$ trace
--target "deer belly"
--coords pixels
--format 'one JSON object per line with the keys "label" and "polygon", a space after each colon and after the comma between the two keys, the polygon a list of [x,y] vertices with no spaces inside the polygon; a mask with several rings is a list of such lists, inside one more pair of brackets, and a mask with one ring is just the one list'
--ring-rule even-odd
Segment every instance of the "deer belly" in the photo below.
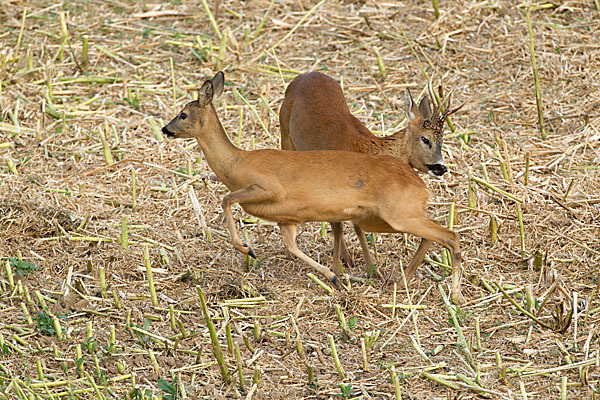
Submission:
{"label": "deer belly", "polygon": [[397,233],[398,231],[393,228],[384,220],[376,217],[374,218],[353,219],[353,223],[361,227],[364,231],[368,232],[389,233]]}
{"label": "deer belly", "polygon": [[242,206],[246,212],[260,218],[274,222],[291,223],[296,224],[313,221],[323,221],[334,222],[350,220],[364,216],[364,211],[362,207],[358,206],[337,207],[326,204],[308,204],[282,203],[266,203],[264,204],[243,204]]}

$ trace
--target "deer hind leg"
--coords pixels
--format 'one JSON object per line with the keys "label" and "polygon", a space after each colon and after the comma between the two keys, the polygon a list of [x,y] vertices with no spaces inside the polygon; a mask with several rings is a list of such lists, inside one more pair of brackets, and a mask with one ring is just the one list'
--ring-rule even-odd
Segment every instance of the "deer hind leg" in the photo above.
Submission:
{"label": "deer hind leg", "polygon": [[424,239],[421,243],[414,258],[407,269],[408,275],[412,276],[411,272],[420,264],[425,253],[432,241],[436,242],[447,248],[451,254],[453,271],[452,278],[451,295],[452,301],[459,304],[466,302],[461,292],[461,280],[462,274],[460,244],[460,238],[458,234],[437,224],[433,221],[425,217],[421,218],[413,218],[394,224],[389,224],[399,231],[409,233],[420,237]]}
{"label": "deer hind leg", "polygon": [[242,242],[237,232],[231,209],[231,205],[235,203],[243,204],[244,203],[265,201],[273,198],[273,195],[261,188],[255,185],[251,185],[241,189],[230,193],[225,196],[222,201],[222,206],[226,223],[231,236],[234,247],[235,248],[242,253],[250,256],[256,259],[254,252],[247,244]]}
{"label": "deer hind leg", "polygon": [[338,288],[340,287],[339,280],[335,274],[326,267],[318,263],[300,250],[298,248],[296,242],[296,225],[290,224],[279,223],[280,230],[285,247],[290,253],[306,263],[311,267],[322,274]]}
{"label": "deer hind leg", "polygon": [[343,222],[331,222],[331,226],[334,237],[333,264],[334,269],[339,277],[339,267],[340,257],[346,266],[350,267],[354,267],[354,262],[346,246],[343,234]]}
{"label": "deer hind leg", "polygon": [[380,280],[384,279],[373,260],[366,238],[364,230],[358,225],[354,224],[354,230],[359,240],[363,254],[365,266],[365,270],[370,278],[374,273]]}

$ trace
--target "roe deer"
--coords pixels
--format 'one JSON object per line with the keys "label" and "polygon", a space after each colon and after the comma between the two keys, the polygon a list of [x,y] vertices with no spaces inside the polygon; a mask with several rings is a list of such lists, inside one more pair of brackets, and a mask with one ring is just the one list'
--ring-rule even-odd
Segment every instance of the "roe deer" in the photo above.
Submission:
{"label": "roe deer", "polygon": [[[447,171],[441,152],[444,122],[447,116],[459,110],[462,106],[450,110],[451,93],[440,103],[445,105],[445,113],[440,113],[441,106],[434,106],[432,111],[429,97],[425,95],[417,107],[408,89],[406,89],[407,113],[408,124],[406,128],[390,136],[378,137],[374,135],[350,112],[340,85],[333,78],[318,72],[312,72],[297,76],[287,87],[279,115],[281,134],[281,149],[286,150],[345,150],[354,152],[392,156],[420,171],[425,172],[432,176],[441,176]],[[353,263],[343,238],[343,227],[341,223],[336,222],[331,224],[334,237],[334,247],[333,264],[339,263],[339,254],[348,266]],[[364,261],[368,271],[375,266],[361,227],[355,225],[354,229],[359,239],[364,256]],[[433,92],[429,85],[429,96],[433,97]]]}
{"label": "roe deer", "polygon": [[433,240],[450,249],[453,264],[452,297],[456,303],[463,300],[460,290],[461,267],[459,235],[437,224],[425,216],[425,208],[429,193],[421,178],[407,165],[392,157],[371,155],[342,151],[312,151],[300,152],[269,149],[246,151],[235,147],[228,138],[221,124],[212,101],[223,92],[224,74],[219,71],[212,80],[205,81],[199,91],[198,100],[188,103],[179,114],[161,130],[171,138],[196,138],[210,166],[218,177],[231,191],[222,201],[225,220],[235,248],[242,253],[255,257],[253,251],[241,241],[236,229],[231,209],[232,204],[239,203],[246,212],[260,218],[278,223],[284,244],[288,251],[318,271],[339,288],[339,264],[334,266],[334,272],[315,261],[296,246],[296,224],[312,221],[338,222],[348,220],[366,231],[399,233],[407,232],[424,238],[413,260],[407,268],[407,278],[411,278]]}

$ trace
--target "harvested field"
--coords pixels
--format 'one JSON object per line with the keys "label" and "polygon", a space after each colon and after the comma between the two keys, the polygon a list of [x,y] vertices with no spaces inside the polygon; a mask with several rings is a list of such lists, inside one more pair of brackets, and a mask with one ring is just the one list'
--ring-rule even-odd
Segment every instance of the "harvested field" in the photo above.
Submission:
{"label": "harvested field", "polygon": [[[599,0],[523,3],[511,1],[439,2],[439,19],[430,2],[316,1],[268,0],[211,2],[180,0],[154,2],[79,0],[64,2],[6,0],[0,8],[0,311],[0,399],[221,399],[225,398],[268,399],[594,399],[600,397],[600,10]],[[225,71],[226,87],[215,107],[232,141],[243,148],[279,148],[278,112],[287,85],[299,72],[322,71],[341,81],[351,111],[378,136],[402,129],[405,118],[404,88],[410,87],[415,98],[424,92],[428,76],[446,90],[455,89],[454,101],[467,103],[447,124],[443,154],[450,171],[441,178],[422,177],[431,192],[429,216],[460,233],[464,271],[463,293],[468,301],[459,307],[449,304],[450,270],[443,248],[435,244],[410,284],[385,285],[378,280],[351,281],[349,290],[329,292],[306,274],[313,271],[300,261],[287,259],[276,224],[257,220],[235,207],[238,227],[259,258],[249,262],[233,248],[222,216],[221,199],[229,191],[213,175],[195,141],[166,140],[158,130],[196,95],[201,84],[219,70]],[[385,276],[409,263],[420,239],[411,236],[376,234],[369,241]],[[317,221],[299,227],[298,247],[325,265],[331,261],[332,238]],[[346,240],[359,266],[347,272],[366,279],[358,240],[347,223]],[[203,293],[225,362],[219,369],[199,293]],[[541,97],[537,103],[531,47]]]}

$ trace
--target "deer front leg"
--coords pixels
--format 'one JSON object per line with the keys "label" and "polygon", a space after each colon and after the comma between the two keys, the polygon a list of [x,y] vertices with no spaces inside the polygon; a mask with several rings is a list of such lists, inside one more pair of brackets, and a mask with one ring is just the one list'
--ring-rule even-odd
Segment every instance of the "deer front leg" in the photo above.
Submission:
{"label": "deer front leg", "polygon": [[400,216],[396,218],[390,217],[385,219],[387,223],[399,232],[404,232],[419,236],[424,239],[421,243],[413,260],[407,269],[407,278],[412,277],[413,271],[420,263],[425,252],[431,241],[437,242],[447,248],[451,254],[453,272],[452,276],[451,297],[452,301],[457,304],[462,304],[466,301],[461,292],[461,281],[462,273],[460,249],[460,238],[458,234],[446,228],[442,227],[433,221],[425,217],[403,220]]}
{"label": "deer front leg", "polygon": [[457,304],[463,304],[467,301],[462,294],[461,290],[462,270],[461,262],[462,262],[461,256],[460,243],[460,239],[458,234],[454,232],[456,238],[446,247],[451,248],[451,254],[453,271],[452,278],[451,299]]}
{"label": "deer front leg", "polygon": [[233,242],[234,248],[246,255],[256,258],[256,257],[253,251],[247,244],[242,242],[237,232],[232,214],[231,207],[232,204],[237,203],[243,204],[244,203],[267,201],[273,197],[270,193],[255,185],[251,185],[241,189],[230,193],[225,196],[222,201],[222,207],[224,211],[225,220]]}
{"label": "deer front leg", "polygon": [[331,270],[315,261],[307,255],[298,249],[296,242],[296,232],[297,226],[292,224],[279,223],[280,230],[283,242],[286,248],[290,253],[306,263],[326,277],[330,281],[334,284],[336,288],[340,288],[339,279]]}

